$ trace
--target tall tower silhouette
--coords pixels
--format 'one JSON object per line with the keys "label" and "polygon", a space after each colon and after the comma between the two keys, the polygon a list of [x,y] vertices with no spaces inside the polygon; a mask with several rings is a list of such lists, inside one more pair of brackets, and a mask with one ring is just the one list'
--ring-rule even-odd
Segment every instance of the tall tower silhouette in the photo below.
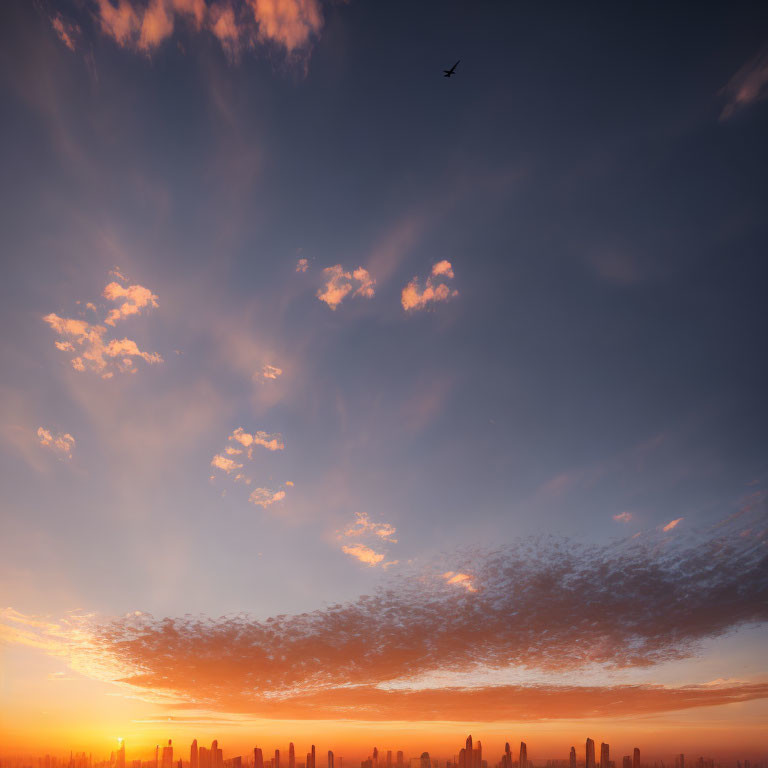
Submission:
{"label": "tall tower silhouette", "polygon": [[519,768],[528,768],[527,747],[526,743],[521,741],[520,745],[519,758]]}
{"label": "tall tower silhouette", "polygon": [[575,748],[573,745],[570,749],[569,760],[569,768],[576,768],[576,753]]}
{"label": "tall tower silhouette", "polygon": [[293,742],[289,743],[288,764],[288,768],[295,768],[295,750]]}
{"label": "tall tower silhouette", "polygon": [[585,757],[585,768],[595,768],[595,748],[594,741],[590,738],[586,738]]}
{"label": "tall tower silhouette", "polygon": [[601,743],[600,752],[600,768],[609,768],[610,757],[609,756],[609,744],[605,743]]}
{"label": "tall tower silhouette", "polygon": [[199,768],[198,744],[196,739],[194,739],[191,746],[190,751],[190,768]]}

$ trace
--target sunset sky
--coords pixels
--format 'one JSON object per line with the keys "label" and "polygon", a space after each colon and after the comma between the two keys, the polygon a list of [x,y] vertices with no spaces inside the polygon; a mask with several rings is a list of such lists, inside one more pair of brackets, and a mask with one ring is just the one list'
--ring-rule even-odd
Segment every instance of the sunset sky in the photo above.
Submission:
{"label": "sunset sky", "polygon": [[9,0],[0,4],[1,214],[0,349],[0,755],[86,750],[102,757],[125,737],[130,758],[148,756],[159,739],[221,741],[226,757],[294,742],[301,759],[312,742],[353,762],[377,747],[452,758],[470,731],[494,762],[507,742],[526,740],[533,760],[582,755],[586,736],[610,742],[616,760],[638,745],[647,757],[768,758],[768,357],[768,257],[768,7],[765,3],[629,4],[271,0]]}

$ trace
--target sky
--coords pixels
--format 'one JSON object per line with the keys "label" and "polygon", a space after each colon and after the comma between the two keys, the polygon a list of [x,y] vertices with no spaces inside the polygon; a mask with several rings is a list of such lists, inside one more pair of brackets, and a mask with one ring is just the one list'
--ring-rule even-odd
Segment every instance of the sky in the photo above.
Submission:
{"label": "sky", "polygon": [[768,406],[767,321],[768,7],[760,3],[617,4],[267,0],[9,0],[0,7],[0,254],[0,481],[0,742],[4,754],[110,750],[124,737],[134,756],[148,755],[159,740],[220,739],[227,756],[293,740],[302,756],[311,742],[354,760],[387,748],[452,757],[470,731],[493,761],[506,741],[527,740],[531,758],[565,757],[588,736],[611,742],[614,757],[636,746],[667,761],[674,752],[764,760],[768,714]]}

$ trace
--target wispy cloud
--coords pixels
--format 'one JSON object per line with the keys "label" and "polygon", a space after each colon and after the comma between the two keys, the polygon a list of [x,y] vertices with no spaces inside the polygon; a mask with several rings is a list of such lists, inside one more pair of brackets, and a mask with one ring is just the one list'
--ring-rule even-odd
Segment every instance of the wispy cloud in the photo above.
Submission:
{"label": "wispy cloud", "polygon": [[338,539],[343,542],[341,548],[343,552],[370,566],[380,565],[385,568],[397,563],[399,561],[391,561],[385,562],[388,544],[396,544],[396,528],[388,523],[380,523],[372,521],[366,513],[357,513],[354,522],[338,533]]}
{"label": "wispy cloud", "polygon": [[726,120],[733,116],[736,112],[768,96],[768,45],[766,45],[734,75],[723,90],[726,98],[726,103],[720,115],[720,120]]}
{"label": "wispy cloud", "polygon": [[313,37],[318,36],[324,23],[318,0],[224,0],[207,5],[205,0],[150,0],[144,3],[133,0],[96,0],[96,12],[102,32],[122,47],[150,54],[172,36],[178,23],[185,23],[192,32],[208,32],[216,36],[230,60],[236,60],[243,50],[255,48],[256,43],[280,46],[289,56],[308,48]]}
{"label": "wispy cloud", "polygon": [[49,430],[42,427],[37,428],[37,435],[40,445],[51,450],[59,455],[67,458],[71,458],[73,449],[75,445],[75,439],[70,433],[58,433],[54,434]]}
{"label": "wispy cloud", "polygon": [[632,512],[627,511],[623,511],[623,512],[613,515],[613,520],[621,522],[630,522],[633,518]]}
{"label": "wispy cloud", "polygon": [[285,446],[282,440],[282,436],[278,434],[271,434],[264,431],[257,431],[252,434],[244,431],[243,427],[239,427],[233,431],[228,440],[237,442],[248,449],[248,457],[252,459],[252,446],[260,446],[265,448],[270,451],[277,451],[284,450]]}
{"label": "wispy cloud", "polygon": [[372,298],[375,293],[375,281],[366,269],[359,267],[351,272],[344,271],[340,264],[323,269],[325,284],[317,293],[317,297],[328,305],[334,311],[348,295]]}
{"label": "wispy cloud", "polygon": [[665,533],[666,532],[670,531],[677,527],[677,526],[684,518],[681,517],[673,520],[666,524],[662,529]]}
{"label": "wispy cloud", "polygon": [[51,23],[53,28],[60,39],[70,50],[74,52],[76,48],[76,41],[79,36],[81,31],[79,25],[66,20],[61,14],[58,13],[51,18]]}
{"label": "wispy cloud", "polygon": [[458,295],[458,291],[450,288],[446,282],[454,278],[454,273],[451,263],[445,259],[433,265],[431,272],[427,277],[424,289],[421,289],[419,279],[415,277],[403,288],[401,298],[402,306],[406,311],[426,308],[430,303],[445,301]]}

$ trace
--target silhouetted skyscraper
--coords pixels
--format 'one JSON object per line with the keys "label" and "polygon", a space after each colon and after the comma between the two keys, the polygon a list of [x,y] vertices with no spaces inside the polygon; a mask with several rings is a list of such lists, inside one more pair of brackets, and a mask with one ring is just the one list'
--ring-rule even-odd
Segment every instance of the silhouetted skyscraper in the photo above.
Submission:
{"label": "silhouetted skyscraper", "polygon": [[519,768],[528,768],[527,749],[526,743],[521,741],[520,745],[519,758]]}
{"label": "silhouetted skyscraper", "polygon": [[[254,768],[264,768],[263,755],[261,748],[255,747],[253,751],[254,751]],[[199,768],[203,768],[202,764]]]}
{"label": "silhouetted skyscraper", "polygon": [[595,748],[594,741],[590,738],[586,738],[585,757],[585,768],[595,768]]}
{"label": "silhouetted skyscraper", "polygon": [[[115,757],[115,768],[126,768],[125,759],[125,743],[121,738],[119,748]],[[47,764],[51,763],[47,759]]]}
{"label": "silhouetted skyscraper", "polygon": [[576,768],[576,755],[575,746],[570,747],[569,762],[569,768]]}
{"label": "silhouetted skyscraper", "polygon": [[211,768],[223,768],[223,751],[218,746],[218,740],[213,740],[211,748]]}
{"label": "silhouetted skyscraper", "polygon": [[420,768],[431,768],[431,761],[430,756],[428,752],[423,752],[420,757]]}
{"label": "silhouetted skyscraper", "polygon": [[295,768],[295,751],[294,744],[291,742],[289,746],[288,768]]}
{"label": "silhouetted skyscraper", "polygon": [[334,768],[334,755],[333,751],[329,750],[328,753],[327,757],[328,763],[328,768]]}
{"label": "silhouetted skyscraper", "polygon": [[392,751],[388,749],[387,753],[386,762],[386,768],[392,768]]}
{"label": "silhouetted skyscraper", "polygon": [[196,739],[194,739],[191,746],[190,751],[190,768],[199,768],[198,744]]}
{"label": "silhouetted skyscraper", "polygon": [[162,759],[161,768],[173,768],[173,751],[172,742],[169,738],[168,745],[162,749]]}
{"label": "silhouetted skyscraper", "polygon": [[640,752],[639,748],[634,748],[633,753],[632,764],[632,768],[640,768]]}
{"label": "silhouetted skyscraper", "polygon": [[316,768],[316,753],[315,744],[311,745],[311,764],[310,768]]}

